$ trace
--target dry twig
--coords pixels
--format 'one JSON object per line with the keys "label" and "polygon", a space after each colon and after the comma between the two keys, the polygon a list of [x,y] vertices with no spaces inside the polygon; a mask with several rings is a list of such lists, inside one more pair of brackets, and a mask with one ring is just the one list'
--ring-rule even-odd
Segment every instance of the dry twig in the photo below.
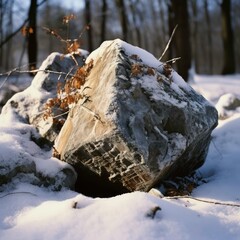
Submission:
{"label": "dry twig", "polygon": [[159,59],[160,62],[162,58],[165,54],[169,47],[173,37],[178,26],[177,24],[175,27],[176,28],[174,28],[172,33],[170,37],[164,50],[160,58]]}
{"label": "dry twig", "polygon": [[194,200],[206,203],[218,205],[229,206],[236,207],[240,207],[240,204],[235,203],[231,203],[221,202],[208,200],[197,198],[190,196],[172,196],[168,197],[163,197],[166,199],[183,199],[185,198]]}

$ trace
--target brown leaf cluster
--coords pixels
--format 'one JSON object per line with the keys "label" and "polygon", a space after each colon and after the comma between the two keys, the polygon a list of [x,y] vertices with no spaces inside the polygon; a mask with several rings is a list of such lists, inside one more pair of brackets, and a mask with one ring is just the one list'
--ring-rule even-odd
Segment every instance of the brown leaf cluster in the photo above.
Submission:
{"label": "brown leaf cluster", "polygon": [[163,74],[168,78],[170,78],[172,73],[172,66],[170,64],[166,63],[163,65]]}
{"label": "brown leaf cluster", "polygon": [[67,15],[63,17],[63,23],[66,24],[70,24],[68,23],[72,20],[75,20],[76,18],[77,17],[73,14],[69,14],[71,15]]}
{"label": "brown leaf cluster", "polygon": [[33,28],[26,26],[24,26],[23,28],[22,26],[21,33],[23,36],[27,36],[28,34],[32,34],[34,32]]}
{"label": "brown leaf cluster", "polygon": [[139,75],[143,72],[142,67],[140,64],[135,63],[131,65],[131,76],[134,77],[138,76]]}
{"label": "brown leaf cluster", "polygon": [[155,75],[155,71],[154,68],[142,65],[142,64],[135,63],[131,65],[131,77],[136,77],[140,75],[141,74],[146,74],[150,76],[154,76]]}
{"label": "brown leaf cluster", "polygon": [[147,66],[142,63],[142,59],[136,54],[133,54],[129,57],[134,61],[131,61],[132,65],[131,63],[131,77],[136,77],[142,74],[146,74],[150,76],[154,76],[155,74],[155,69],[152,67]]}
{"label": "brown leaf cluster", "polygon": [[140,58],[137,54],[133,54],[129,57],[132,59],[138,61],[140,60]]}
{"label": "brown leaf cluster", "polygon": [[76,104],[79,100],[85,98],[86,96],[79,90],[82,88],[86,81],[86,79],[89,75],[93,66],[93,60],[89,61],[89,63],[85,64],[81,67],[78,68],[76,72],[71,78],[67,79],[63,87],[59,81],[57,88],[57,97],[48,99],[48,100],[45,105],[45,112],[43,118],[46,119],[52,116],[54,120],[59,122],[63,120],[62,118],[58,118],[58,117],[53,115],[56,109],[57,109],[64,113],[68,113],[69,109],[72,104]]}
{"label": "brown leaf cluster", "polygon": [[73,53],[77,52],[80,47],[80,45],[77,39],[72,40],[74,41],[67,41],[66,45],[67,53]]}

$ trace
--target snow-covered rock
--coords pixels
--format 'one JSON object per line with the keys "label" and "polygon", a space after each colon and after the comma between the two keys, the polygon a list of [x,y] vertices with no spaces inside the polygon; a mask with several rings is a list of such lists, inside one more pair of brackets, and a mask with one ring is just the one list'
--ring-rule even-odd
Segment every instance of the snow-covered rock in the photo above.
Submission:
{"label": "snow-covered rock", "polygon": [[[73,188],[76,180],[76,174],[74,170],[71,166],[52,157],[52,152],[44,148],[45,144],[54,141],[60,129],[54,127],[51,118],[47,122],[43,118],[43,113],[44,105],[48,98],[52,98],[56,96],[57,90],[57,83],[64,80],[67,74],[72,73],[77,68],[76,64],[70,55],[63,56],[61,53],[53,53],[44,61],[37,74],[28,88],[23,91],[16,94],[9,100],[3,108],[0,117],[0,191],[5,188],[5,185],[10,182],[25,182],[40,186],[45,186],[51,189],[58,190],[64,187]],[[78,60],[79,65],[83,65],[83,60],[86,56],[85,50],[83,55],[74,57]],[[61,75],[56,73],[61,71]]]}
{"label": "snow-covered rock", "polygon": [[1,114],[0,117],[0,170],[0,192],[9,187],[8,183],[12,183],[13,189],[16,183],[21,182],[30,183],[34,185],[43,186],[53,190],[58,190],[64,187],[73,188],[76,180],[76,174],[73,168],[69,165],[60,161],[55,158],[51,157],[51,151],[46,151],[40,148],[32,139],[35,138],[40,138],[34,126],[18,121],[14,114],[10,113],[7,115]]}
{"label": "snow-covered rock", "polygon": [[141,190],[148,190],[158,182],[171,176],[187,174],[203,164],[206,156],[211,137],[212,130],[216,127],[218,118],[216,109],[210,103],[197,93],[172,69],[168,69],[148,52],[117,39],[113,41],[106,41],[88,57],[87,61],[94,60],[94,66],[86,82],[86,92],[91,101],[86,102],[80,101],[71,111],[55,143],[55,147],[63,160],[74,166],[79,175],[79,188],[83,193],[85,189],[99,192],[101,187],[108,192],[112,190],[118,192]]}
{"label": "snow-covered rock", "polygon": [[220,97],[216,105],[216,109],[218,110],[219,119],[223,120],[230,117],[236,113],[240,113],[240,95],[235,94],[231,93],[227,93],[229,94],[225,94]]}
{"label": "snow-covered rock", "polygon": [[[64,82],[67,74],[73,74],[76,70],[77,66],[71,55],[65,55],[55,52],[48,56],[48,57],[42,64],[38,72],[34,78],[31,84],[28,88],[23,91],[16,94],[12,97],[2,109],[2,113],[6,114],[11,111],[15,113],[17,118],[26,123],[31,124],[35,126],[42,137],[47,140],[53,142],[60,130],[61,126],[53,123],[52,118],[45,120],[43,119],[44,109],[44,104],[46,103],[47,99],[56,97],[57,91],[57,86],[59,82]],[[80,55],[75,55],[75,59],[78,61],[79,66],[82,66],[87,55],[87,52],[82,50]]]}

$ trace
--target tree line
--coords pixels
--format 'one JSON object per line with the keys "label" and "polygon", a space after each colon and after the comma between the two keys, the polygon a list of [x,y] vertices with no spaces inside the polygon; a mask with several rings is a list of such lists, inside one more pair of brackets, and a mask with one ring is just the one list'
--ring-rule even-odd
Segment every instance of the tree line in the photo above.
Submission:
{"label": "tree line", "polygon": [[[62,51],[62,42],[45,30],[53,30],[64,39],[78,39],[81,48],[91,51],[95,49],[105,40],[118,38],[145,49],[152,53],[155,57],[159,58],[164,50],[173,30],[177,26],[169,48],[161,61],[167,61],[177,57],[181,58],[172,65],[186,81],[190,78],[189,72],[192,68],[197,74],[230,74],[240,71],[239,61],[240,57],[240,51],[238,47],[240,43],[240,1],[236,0],[147,0],[83,0],[79,9],[68,9],[57,0],[31,0],[24,6],[20,0],[0,0],[0,72],[28,63],[30,69],[37,68],[42,60],[52,51]],[[67,23],[62,21],[67,16],[73,16]]]}

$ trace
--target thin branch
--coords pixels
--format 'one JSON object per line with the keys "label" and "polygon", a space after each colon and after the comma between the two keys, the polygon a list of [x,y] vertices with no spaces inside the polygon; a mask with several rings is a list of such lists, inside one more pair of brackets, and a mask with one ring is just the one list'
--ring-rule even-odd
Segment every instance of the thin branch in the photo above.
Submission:
{"label": "thin branch", "polygon": [[190,196],[171,196],[167,197],[163,197],[166,199],[181,199],[186,198],[191,199],[202,202],[207,203],[218,205],[229,206],[236,207],[240,207],[240,204],[234,203],[228,203],[224,202],[212,201],[203,199],[197,198]]}
{"label": "thin branch", "polygon": [[159,59],[160,62],[162,58],[165,54],[169,47],[173,37],[178,26],[177,24],[175,27],[176,28],[174,28],[169,40],[168,41],[168,42],[160,58]]}
{"label": "thin branch", "polygon": [[19,28],[18,28],[13,32],[6,37],[0,44],[0,48],[1,48],[12,38],[20,31],[21,31],[21,30],[26,24],[27,22],[28,24],[29,18],[27,18],[20,26]]}
{"label": "thin branch", "polygon": [[181,57],[175,57],[175,58],[165,61],[164,64],[167,63],[172,62],[170,63],[175,63],[176,61],[181,59]]}
{"label": "thin branch", "polygon": [[[0,44],[0,48],[1,48],[12,38],[20,31],[21,31],[22,28],[29,22],[29,18],[28,18],[19,26],[21,27],[19,27],[13,32],[6,37]],[[48,0],[43,0],[36,6],[39,7],[43,4],[43,3],[47,1]]]}
{"label": "thin branch", "polygon": [[68,71],[68,73],[64,72],[60,72],[51,70],[42,69],[26,70],[18,70],[21,68],[15,68],[10,71],[4,73],[0,73],[0,76],[6,76],[6,77],[2,83],[1,82],[0,89],[1,89],[8,79],[11,74],[16,73],[21,73],[19,74],[28,73],[34,73],[34,74],[39,72],[43,72],[48,73],[57,74],[61,77],[62,75],[67,76],[74,77],[74,74],[70,74]]}
{"label": "thin branch", "polygon": [[[8,79],[11,74],[11,72],[9,72],[9,73],[0,86],[0,90],[2,88]],[[1,73],[0,75],[1,77]]]}
{"label": "thin branch", "polygon": [[33,193],[29,192],[11,192],[13,193],[8,193],[2,196],[0,196],[0,198],[3,198],[10,195],[21,194],[29,194],[33,196],[36,196],[37,198],[37,195]]}
{"label": "thin branch", "polygon": [[103,121],[102,121],[100,116],[98,116],[100,115],[96,113],[87,107],[82,104],[80,106],[89,113],[93,115],[96,120],[99,120],[103,125]]}
{"label": "thin branch", "polygon": [[69,110],[65,112],[52,117],[54,119],[64,115],[68,114],[70,110]]}
{"label": "thin branch", "polygon": [[14,73],[21,73],[19,74],[28,73],[34,73],[43,72],[56,74],[61,75],[67,75],[71,77],[75,76],[72,74],[67,73],[65,72],[61,72],[50,70],[42,69],[26,70],[17,70],[20,68],[16,68],[12,70],[4,73],[0,73],[0,76],[3,76],[8,75]]}

